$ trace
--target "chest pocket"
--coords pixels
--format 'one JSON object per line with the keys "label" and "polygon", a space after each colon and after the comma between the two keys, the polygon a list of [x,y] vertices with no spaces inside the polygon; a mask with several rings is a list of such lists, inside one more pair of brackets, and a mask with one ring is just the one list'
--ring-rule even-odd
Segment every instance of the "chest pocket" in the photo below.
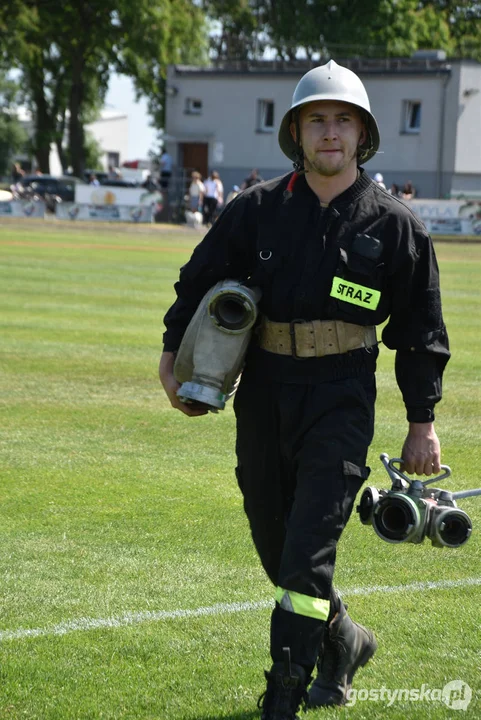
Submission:
{"label": "chest pocket", "polygon": [[348,322],[372,321],[374,312],[380,303],[384,277],[384,265],[381,261],[383,245],[379,239],[363,234],[357,234],[349,247],[340,247],[337,267],[332,282],[329,298],[329,309],[336,313],[336,317],[341,317]]}

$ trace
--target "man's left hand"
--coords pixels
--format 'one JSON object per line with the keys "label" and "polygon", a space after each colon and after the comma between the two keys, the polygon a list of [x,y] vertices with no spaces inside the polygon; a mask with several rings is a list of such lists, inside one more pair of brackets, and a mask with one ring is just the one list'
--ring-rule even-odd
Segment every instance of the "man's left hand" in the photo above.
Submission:
{"label": "man's left hand", "polygon": [[408,434],[404,443],[401,456],[403,461],[401,469],[409,474],[424,475],[428,476],[439,473],[441,469],[440,463],[441,457],[441,453],[439,440],[435,431],[433,423],[410,423]]}

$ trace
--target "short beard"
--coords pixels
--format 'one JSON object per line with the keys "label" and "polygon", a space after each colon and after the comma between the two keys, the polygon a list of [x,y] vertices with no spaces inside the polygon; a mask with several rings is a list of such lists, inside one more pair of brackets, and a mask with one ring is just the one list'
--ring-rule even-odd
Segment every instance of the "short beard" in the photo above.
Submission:
{"label": "short beard", "polygon": [[355,158],[357,167],[357,149],[352,155],[347,162],[344,162],[344,155],[343,160],[340,165],[334,166],[325,163],[321,160],[317,160],[316,155],[313,162],[306,156],[304,156],[304,165],[306,172],[314,172],[325,177],[333,177],[342,173],[349,167]]}

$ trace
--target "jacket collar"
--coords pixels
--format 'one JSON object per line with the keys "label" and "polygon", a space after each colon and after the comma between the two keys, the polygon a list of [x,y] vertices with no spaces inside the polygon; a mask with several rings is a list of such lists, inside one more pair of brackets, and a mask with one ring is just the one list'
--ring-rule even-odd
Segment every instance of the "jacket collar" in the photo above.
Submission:
{"label": "jacket collar", "polygon": [[[364,169],[359,167],[360,176],[352,185],[339,195],[332,200],[329,206],[340,209],[351,204],[364,194],[373,184],[373,182]],[[298,175],[294,172],[289,178],[288,187],[288,191],[295,194],[301,187],[304,192],[307,191],[315,195],[309,187],[306,180],[305,175]]]}

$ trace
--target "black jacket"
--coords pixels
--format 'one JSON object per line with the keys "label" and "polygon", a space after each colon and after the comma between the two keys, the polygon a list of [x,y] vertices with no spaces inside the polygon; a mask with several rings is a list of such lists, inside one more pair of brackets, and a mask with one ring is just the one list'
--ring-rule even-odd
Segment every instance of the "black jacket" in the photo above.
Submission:
{"label": "black jacket", "polygon": [[[234,278],[262,288],[259,310],[273,321],[336,319],[363,325],[379,325],[388,321],[382,332],[382,340],[387,347],[396,350],[396,376],[407,410],[408,420],[416,422],[432,421],[434,404],[440,400],[442,373],[450,356],[447,335],[442,316],[438,268],[431,239],[423,225],[403,203],[382,189],[362,169],[360,178],[326,207],[322,207],[303,176],[288,175],[256,185],[240,194],[229,204],[195,250],[190,260],[182,269],[176,286],[177,300],[165,316],[164,351],[175,351],[198,304],[208,289],[221,279]],[[360,350],[343,355],[299,360],[262,351],[254,343],[247,359],[245,372],[270,380],[289,382],[318,382],[374,372],[377,353]]]}

